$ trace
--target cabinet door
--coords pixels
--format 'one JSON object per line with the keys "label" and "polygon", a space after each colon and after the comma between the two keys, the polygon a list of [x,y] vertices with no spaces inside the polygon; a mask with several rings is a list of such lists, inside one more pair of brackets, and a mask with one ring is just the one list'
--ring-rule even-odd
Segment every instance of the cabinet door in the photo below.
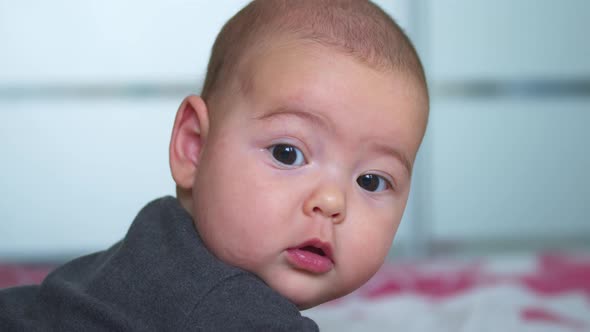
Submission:
{"label": "cabinet door", "polygon": [[58,0],[50,1],[34,0],[0,1],[0,39],[2,43],[0,55],[0,80],[4,85],[11,84],[20,86],[24,84],[75,85],[97,83],[136,83],[140,82],[169,83],[187,82],[195,84],[201,79],[205,71],[209,53],[215,36],[227,19],[248,1],[241,0],[194,1],[178,0],[159,1],[155,0],[140,0],[118,1],[114,0],[92,1]]}
{"label": "cabinet door", "polygon": [[105,248],[123,237],[130,223],[143,205],[157,197],[176,193],[167,162],[168,144],[175,112],[182,99],[148,99],[141,102],[131,99],[75,100],[0,100],[0,154],[2,158],[0,169],[0,259],[18,260],[61,259]]}
{"label": "cabinet door", "polygon": [[517,240],[577,237],[590,234],[590,135],[590,98],[570,98],[566,99],[526,100],[504,99],[490,101],[472,100],[453,100],[439,101],[433,106],[429,137],[430,149],[430,181],[432,230],[435,238],[455,240],[482,240],[505,239]]}
{"label": "cabinet door", "polygon": [[435,82],[474,79],[536,79],[581,78],[590,75],[590,43],[587,38],[590,27],[590,2],[583,0],[556,1],[552,0],[499,0],[495,1],[479,0],[451,0],[441,1],[429,0],[428,5],[423,13],[427,18],[424,23],[427,34],[427,62],[429,70],[429,78]]}
{"label": "cabinet door", "polygon": [[423,199],[419,203],[427,211],[422,219],[435,241],[456,241],[498,249],[508,243],[516,248],[544,244],[566,246],[568,241],[579,239],[581,243],[590,239],[590,130],[590,46],[586,32],[590,30],[590,2],[581,0],[563,1],[538,0],[509,1],[433,0],[427,2],[427,41],[425,45],[428,72],[432,90],[432,110],[428,136],[425,142]]}

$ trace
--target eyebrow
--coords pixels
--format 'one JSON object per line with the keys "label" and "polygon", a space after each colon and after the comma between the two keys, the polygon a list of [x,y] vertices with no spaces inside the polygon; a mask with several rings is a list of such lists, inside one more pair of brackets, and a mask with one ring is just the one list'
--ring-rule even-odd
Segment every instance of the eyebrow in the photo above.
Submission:
{"label": "eyebrow", "polygon": [[[328,122],[322,117],[308,111],[287,107],[280,107],[254,117],[257,120],[272,120],[273,118],[285,116],[294,116],[312,124],[315,126],[328,131],[332,131],[332,128]],[[398,150],[388,145],[377,142],[373,142],[369,143],[371,150],[387,155],[390,155],[401,162],[410,177],[411,178],[413,166],[409,158]]]}
{"label": "eyebrow", "polygon": [[413,166],[409,158],[398,150],[388,145],[383,144],[375,142],[370,144],[371,148],[375,151],[388,155],[392,155],[394,158],[399,160],[402,164],[410,177],[411,177],[412,173]]}
{"label": "eyebrow", "polygon": [[273,118],[285,116],[293,116],[310,123],[314,126],[328,131],[332,131],[332,126],[322,117],[314,113],[303,110],[293,108],[285,107],[279,107],[263,114],[254,117],[257,120],[272,120]]}

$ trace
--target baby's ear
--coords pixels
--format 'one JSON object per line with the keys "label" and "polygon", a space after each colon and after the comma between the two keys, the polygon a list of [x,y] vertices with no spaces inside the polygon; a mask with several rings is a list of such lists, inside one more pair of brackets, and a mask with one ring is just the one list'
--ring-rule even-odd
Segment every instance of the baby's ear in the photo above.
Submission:
{"label": "baby's ear", "polygon": [[198,96],[192,95],[185,98],[177,111],[172,134],[169,151],[170,165],[173,178],[177,185],[184,189],[189,189],[193,187],[194,176],[200,160],[200,155],[208,133],[209,125],[208,109],[203,99]]}

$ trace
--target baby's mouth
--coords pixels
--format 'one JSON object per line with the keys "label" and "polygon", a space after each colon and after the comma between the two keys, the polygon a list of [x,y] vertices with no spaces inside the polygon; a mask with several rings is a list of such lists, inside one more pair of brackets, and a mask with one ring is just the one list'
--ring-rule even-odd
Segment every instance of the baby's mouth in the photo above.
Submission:
{"label": "baby's mouth", "polygon": [[299,249],[301,250],[308,251],[321,256],[325,257],[326,255],[323,249],[313,246],[305,246]]}
{"label": "baby's mouth", "polygon": [[287,249],[287,260],[294,268],[312,273],[313,274],[323,274],[328,272],[333,269],[334,265],[332,250],[330,244],[316,239],[313,239],[294,247]]}

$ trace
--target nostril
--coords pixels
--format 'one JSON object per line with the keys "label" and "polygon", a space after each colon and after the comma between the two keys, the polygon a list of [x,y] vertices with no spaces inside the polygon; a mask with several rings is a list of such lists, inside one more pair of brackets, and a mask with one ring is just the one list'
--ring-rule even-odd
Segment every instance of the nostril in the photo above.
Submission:
{"label": "nostril", "polygon": [[321,214],[325,216],[326,217],[328,217],[333,220],[337,220],[341,218],[342,214],[339,212],[334,213],[330,214],[326,212],[325,214],[323,210],[319,207],[315,207],[311,210],[315,213]]}

